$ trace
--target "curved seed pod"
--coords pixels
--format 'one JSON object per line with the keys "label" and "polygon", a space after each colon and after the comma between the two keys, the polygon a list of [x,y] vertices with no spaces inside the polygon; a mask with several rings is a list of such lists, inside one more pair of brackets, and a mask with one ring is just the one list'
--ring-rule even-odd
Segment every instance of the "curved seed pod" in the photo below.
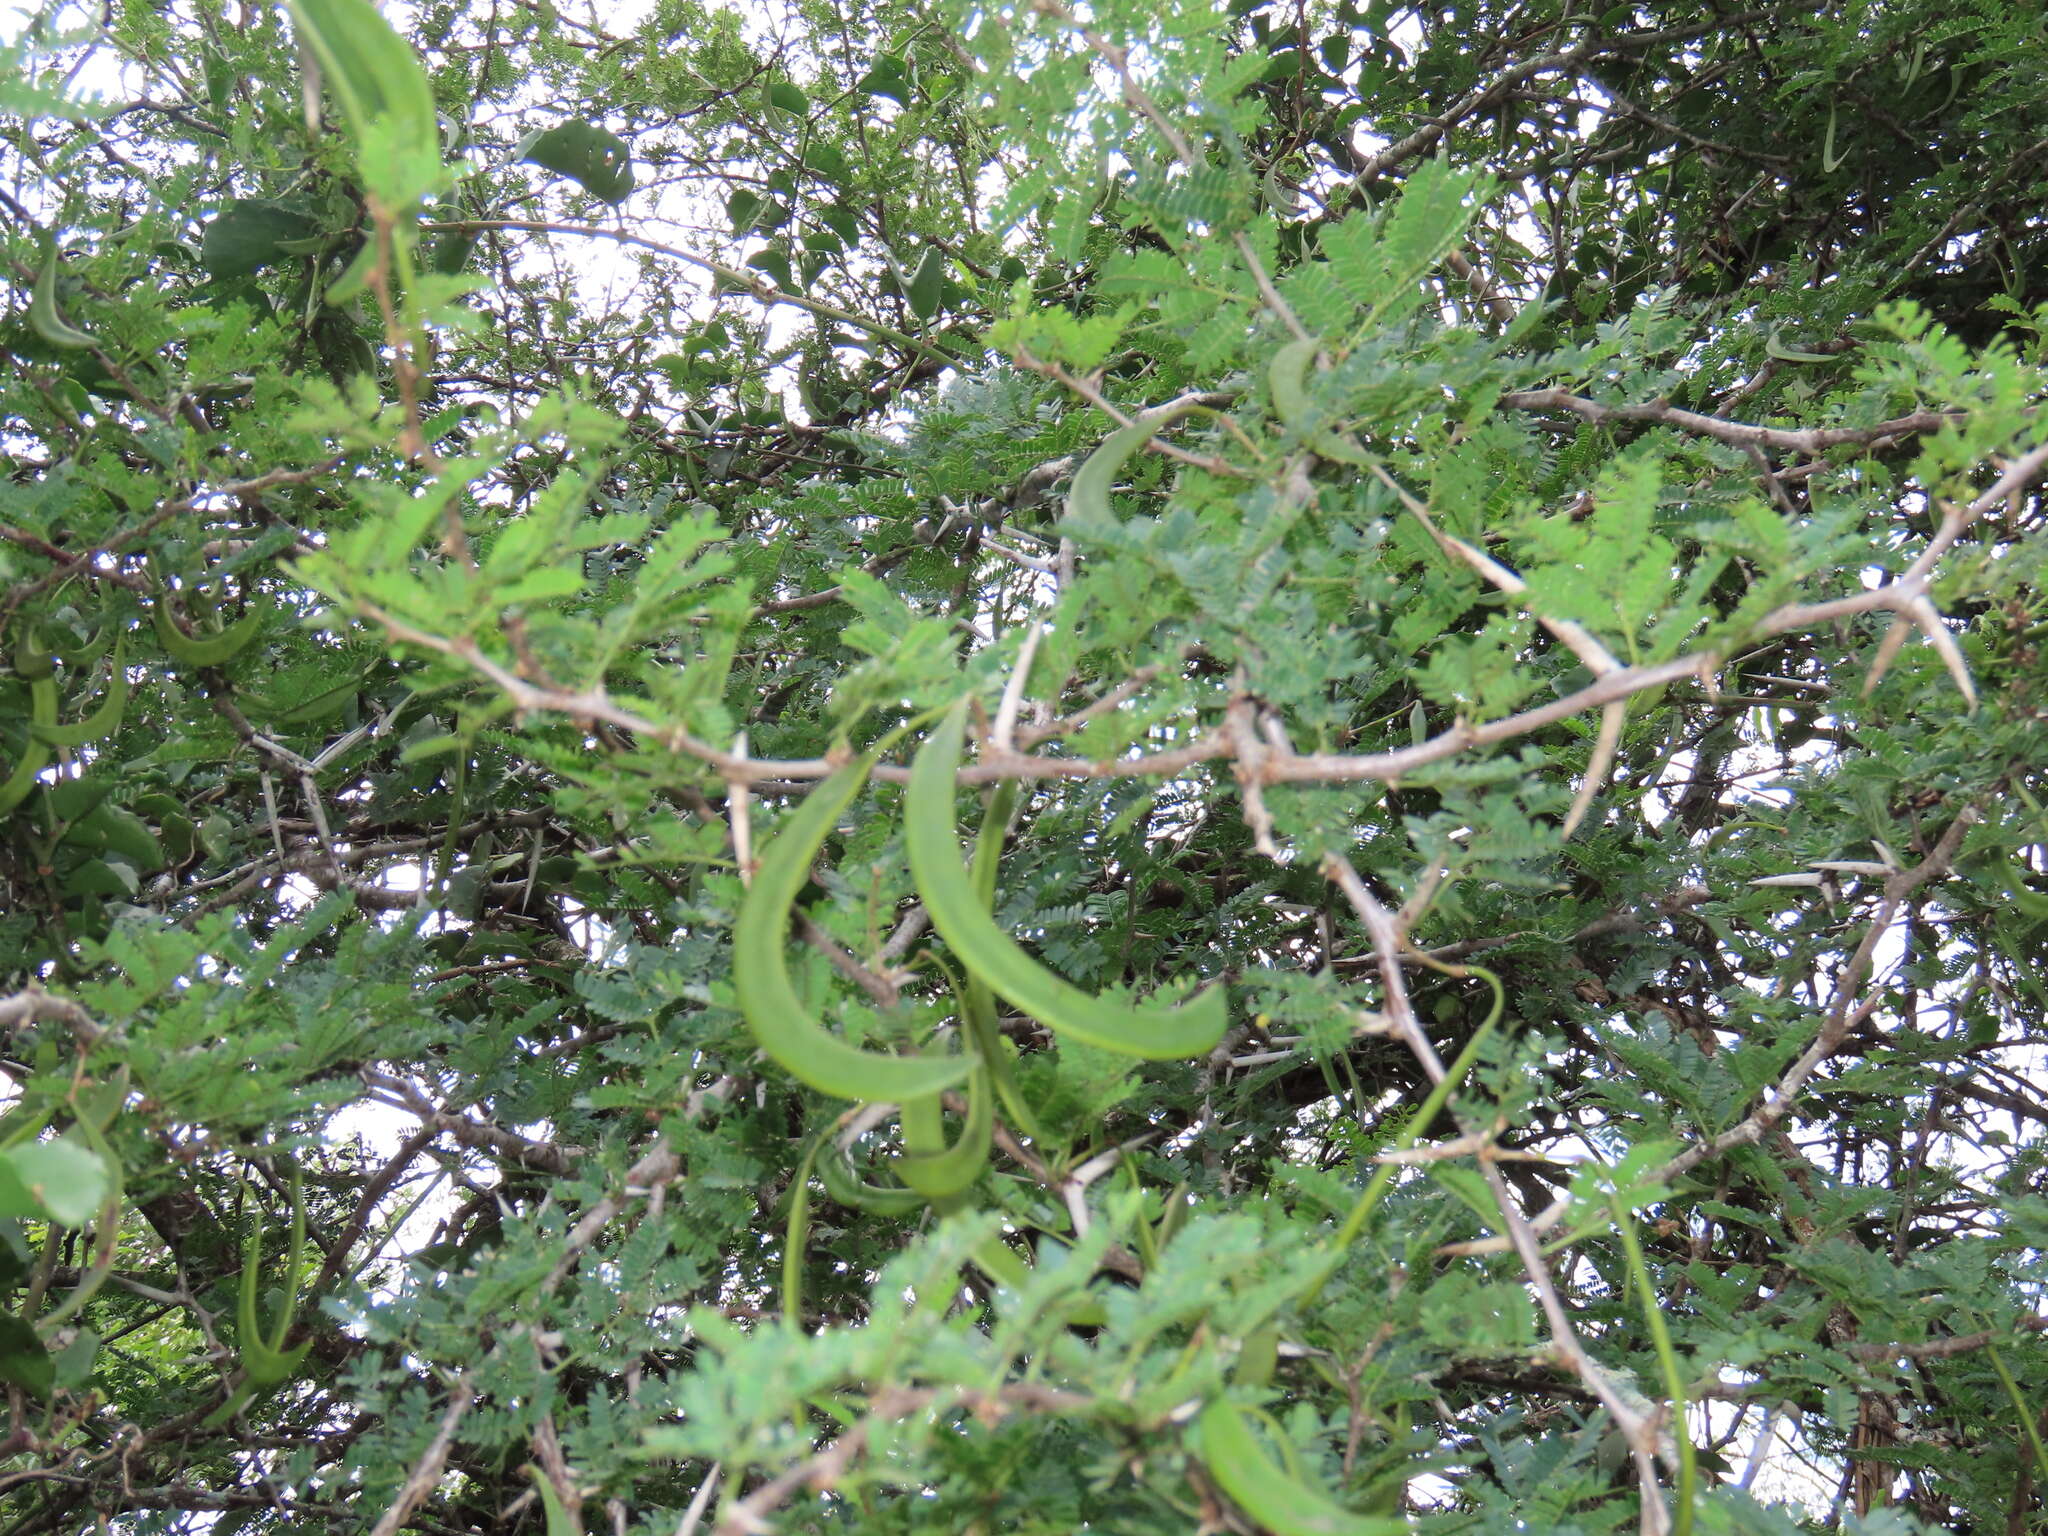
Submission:
{"label": "curved seed pod", "polygon": [[958,1000],[964,1028],[987,1069],[999,1104],[1010,1126],[1038,1144],[1047,1139],[1010,1071],[1010,1054],[1014,1049],[1002,1037],[993,998],[986,984],[971,977],[963,980],[943,958],[929,950],[924,957],[944,973]]}
{"label": "curved seed pod", "polygon": [[992,1092],[989,1071],[985,1064],[977,1067],[969,1079],[967,1116],[957,1140],[949,1147],[945,1144],[941,1107],[936,1095],[907,1100],[900,1107],[904,1152],[892,1164],[904,1184],[933,1202],[947,1201],[971,1188],[987,1165],[993,1126]]}
{"label": "curved seed pod", "polygon": [[[969,1116],[953,1148],[945,1148],[940,1107],[936,1099],[907,1100],[902,1106],[901,1121],[905,1152],[896,1165],[902,1180],[938,1203],[949,1202],[970,1188],[987,1164],[993,1125],[993,1100],[997,1077],[1007,1079],[1007,1064],[1002,1057],[991,994],[986,984],[972,974],[962,984],[946,969],[968,1039],[982,1054],[983,1064],[969,1081]],[[991,908],[1002,840],[1016,796],[1015,782],[1005,781],[992,792],[977,839],[973,865],[974,884],[983,910]],[[1019,1097],[1005,1080],[1005,1103]]]}
{"label": "curved seed pod", "polygon": [[1076,523],[1107,522],[1113,519],[1108,499],[1117,477],[1129,456],[1172,422],[1198,408],[1194,401],[1180,400],[1145,413],[1104,440],[1075,473],[1066,501],[1065,516]]}
{"label": "curved seed pod", "polygon": [[967,1034],[988,1070],[992,1084],[1009,1125],[1036,1143],[1044,1143],[1045,1134],[1011,1073],[1006,1044],[1001,1035],[992,995],[984,983],[970,979],[963,990],[963,1012]]}
{"label": "curved seed pod", "polygon": [[259,1388],[279,1385],[288,1380],[311,1348],[311,1339],[292,1350],[282,1349],[298,1308],[298,1287],[302,1277],[305,1243],[305,1217],[302,1169],[296,1161],[292,1165],[289,1188],[292,1214],[290,1247],[283,1284],[284,1303],[271,1338],[263,1338],[256,1313],[257,1269],[261,1256],[261,1231],[253,1235],[245,1258],[238,1313],[241,1329],[243,1369]]}
{"label": "curved seed pod", "polygon": [[38,726],[47,727],[55,726],[58,710],[58,686],[52,672],[44,672],[30,684],[31,704],[30,717],[31,729]]}
{"label": "curved seed pod", "polygon": [[54,654],[42,647],[31,626],[23,629],[10,659],[11,668],[17,676],[32,683],[52,678],[55,668]]}
{"label": "curved seed pod", "polygon": [[[361,241],[340,275],[328,287],[321,297],[324,308],[339,309],[366,290],[377,263],[378,251],[376,241]],[[460,217],[459,212],[452,214],[443,211],[436,214],[440,218]]]}
{"label": "curved seed pod", "polygon": [[55,646],[51,653],[69,667],[81,668],[95,661],[106,651],[118,634],[119,620],[109,619],[103,622],[91,639],[75,647]]}
{"label": "curved seed pod", "polygon": [[1198,1419],[1201,1457],[1218,1486],[1257,1524],[1277,1536],[1408,1536],[1411,1527],[1402,1519],[1364,1516],[1348,1510],[1318,1490],[1288,1476],[1261,1447],[1238,1409],[1223,1398],[1207,1406]]}
{"label": "curved seed pod", "polygon": [[53,346],[73,350],[90,348],[95,344],[93,336],[65,322],[57,308],[55,285],[60,262],[56,242],[52,239],[42,268],[34,285],[30,313],[31,326],[39,337]]}
{"label": "curved seed pod", "polygon": [[532,1481],[543,1508],[544,1520],[544,1536],[574,1536],[583,1528],[571,1516],[557,1488],[542,1467],[534,1463],[527,1463],[521,1469]]}
{"label": "curved seed pod", "polygon": [[906,799],[906,842],[915,883],[935,926],[970,974],[1055,1031],[1100,1048],[1146,1059],[1173,1060],[1208,1052],[1222,1036],[1228,1024],[1225,993],[1215,988],[1175,1007],[1133,1007],[1102,1002],[1043,967],[998,927],[979,901],[975,881],[962,860],[954,826],[954,778],[963,743],[966,708],[964,700],[950,711],[916,755]]}
{"label": "curved seed pod", "polygon": [[803,1005],[789,979],[785,951],[790,908],[829,829],[866,778],[870,765],[863,761],[840,770],[812,792],[769,845],[734,927],[734,976],[740,1008],[764,1053],[795,1077],[822,1092],[849,1099],[902,1101],[935,1093],[966,1078],[978,1062],[976,1054],[895,1057],[856,1048],[828,1031]]}
{"label": "curved seed pod", "polygon": [[1320,347],[1317,338],[1290,342],[1276,353],[1269,366],[1268,383],[1274,414],[1321,458],[1362,467],[1374,462],[1347,432],[1308,425],[1307,376]]}
{"label": "curved seed pod", "polygon": [[1379,462],[1347,431],[1324,430],[1313,434],[1309,444],[1319,456],[1332,461],[1360,467],[1370,467]]}
{"label": "curved seed pod", "polygon": [[[1505,994],[1497,975],[1485,967],[1469,963],[1462,968],[1481,976],[1494,989],[1491,1011],[1408,1122],[1396,1146],[1403,1151],[1415,1145],[1479,1057],[1503,1013]],[[1324,1261],[1296,1303],[1302,1307],[1313,1303],[1345,1257],[1388,1188],[1399,1165],[1391,1162],[1380,1164],[1348,1216],[1326,1246]]]}
{"label": "curved seed pod", "polygon": [[1372,459],[1352,434],[1306,423],[1309,415],[1309,373],[1320,345],[1313,336],[1304,342],[1289,342],[1275,353],[1266,372],[1266,385],[1280,423],[1329,461],[1343,465],[1370,465]]}
{"label": "curved seed pod", "polygon": [[[119,1220],[125,1195],[125,1178],[122,1162],[104,1137],[104,1126],[110,1124],[125,1102],[129,1074],[125,1064],[111,1081],[104,1083],[79,1106],[76,1129],[106,1171],[108,1186],[101,1218],[102,1230],[112,1228]],[[54,1307],[37,1317],[38,1326],[51,1332],[85,1307],[111,1274],[111,1269],[94,1265],[81,1278],[77,1286]]]}
{"label": "curved seed pod", "polygon": [[927,1196],[914,1189],[871,1183],[861,1178],[853,1166],[850,1153],[829,1137],[819,1151],[816,1166],[827,1194],[840,1205],[884,1216],[903,1216],[922,1211],[928,1203]]}
{"label": "curved seed pod", "polygon": [[0,783],[0,815],[11,813],[37,785],[40,772],[48,765],[54,754],[54,749],[43,743],[31,741],[24,749],[14,771],[4,783]]}
{"label": "curved seed pod", "polygon": [[346,669],[335,681],[321,680],[295,692],[281,687],[269,695],[260,694],[238,684],[235,691],[236,702],[250,718],[286,725],[304,724],[324,720],[341,712],[363,691],[375,663],[366,662]]}
{"label": "curved seed pod", "polygon": [[801,1327],[803,1256],[808,1244],[811,1200],[810,1179],[817,1155],[830,1133],[826,1131],[816,1133],[809,1139],[790,1186],[782,1261],[782,1303],[785,1319],[792,1327]]}
{"label": "curved seed pod", "polygon": [[427,189],[439,174],[439,135],[431,84],[416,54],[368,0],[286,0],[300,44],[317,64],[349,123],[370,195],[392,206]]}
{"label": "curved seed pod", "polygon": [[985,810],[982,824],[977,833],[972,863],[972,871],[976,892],[985,911],[993,909],[1002,844],[1018,795],[1018,786],[1015,780],[1005,780],[994,786]]}
{"label": "curved seed pod", "polygon": [[[477,242],[477,235],[473,232],[445,231],[436,239],[428,258],[434,270],[445,275],[453,275],[463,270]],[[438,222],[458,222],[464,218],[464,211],[458,199],[452,195],[445,195],[437,207],[435,217]]]}
{"label": "curved seed pod", "polygon": [[[960,990],[967,1031],[983,1058],[1010,1125],[1035,1142],[1044,1142],[1044,1133],[1014,1080],[997,1020],[993,996],[986,982],[971,973]],[[1003,781],[992,791],[976,841],[971,870],[981,911],[992,911],[1003,840],[1018,796],[1016,781]]]}
{"label": "curved seed pod", "polygon": [[[51,745],[36,738],[35,730],[55,726],[57,707],[57,687],[53,676],[47,670],[30,684],[31,706],[30,737],[23,746],[21,756],[9,778],[0,784],[0,815],[10,814],[38,785],[38,776],[54,757],[54,750]],[[16,671],[21,671],[21,654],[18,650],[15,661]]]}
{"label": "curved seed pod", "polygon": [[1832,355],[1802,350],[1785,345],[1780,339],[1784,328],[1781,324],[1773,329],[1766,338],[1765,350],[1768,356],[1783,361],[1798,363],[1828,363],[1836,360]]}
{"label": "curved seed pod", "polygon": [[1903,69],[1902,91],[1909,89],[1918,79],[1924,66],[1929,46],[1929,40],[1923,36],[1916,45],[1909,62]]}
{"label": "curved seed pod", "polygon": [[920,320],[930,320],[939,310],[943,293],[947,264],[946,255],[936,246],[928,246],[905,286],[905,296],[914,315]]}
{"label": "curved seed pod", "polygon": [[1833,174],[1848,156],[1846,150],[1840,157],[1835,154],[1835,143],[1839,104],[1831,101],[1827,127],[1822,152],[1822,168],[1825,174]]}
{"label": "curved seed pod", "polygon": [[166,599],[159,597],[152,614],[155,631],[164,649],[173,659],[190,666],[220,666],[235,657],[255,638],[261,627],[262,614],[253,608],[239,620],[217,634],[199,638],[185,634],[170,615]]}
{"label": "curved seed pod", "polygon": [[998,1236],[993,1236],[977,1246],[971,1254],[974,1262],[993,1283],[1015,1289],[1019,1288],[1028,1280],[1030,1266]]}
{"label": "curved seed pod", "polygon": [[53,746],[76,747],[104,738],[118,728],[131,688],[124,667],[125,639],[115,644],[107,695],[98,708],[85,719],[68,726],[49,724],[31,724],[31,735],[37,740]]}
{"label": "curved seed pod", "polygon": [[545,1536],[574,1536],[583,1528],[572,1517],[560,1493],[547,1473],[538,1464],[528,1463],[521,1469],[532,1479],[543,1507]]}
{"label": "curved seed pod", "polygon": [[1940,105],[1931,113],[1920,120],[1924,122],[1939,117],[1946,112],[1957,96],[1970,60],[1949,64],[1951,82],[1948,91]]}
{"label": "curved seed pod", "polygon": [[[1687,1394],[1684,1375],[1663,1316],[1663,1302],[1655,1291],[1629,1209],[1629,1202],[1610,1185],[1608,1199],[1626,1259],[1628,1272],[1639,1299],[1664,1379],[1670,1423],[1683,1427],[1687,1422]],[[1688,1434],[1681,1432],[1675,1435],[1679,1467],[1676,1492],[1676,1515],[1672,1523],[1672,1536],[1692,1536],[1697,1469],[1696,1452]]]}
{"label": "curved seed pod", "polygon": [[1270,1384],[1278,1362],[1279,1327],[1269,1321],[1245,1334],[1239,1353],[1232,1379],[1239,1387],[1262,1388]]}
{"label": "curved seed pod", "polygon": [[91,850],[119,854],[141,872],[151,872],[164,866],[165,858],[160,842],[145,822],[131,811],[107,801],[102,801],[71,822],[63,830],[61,840]]}
{"label": "curved seed pod", "polygon": [[1308,410],[1306,391],[1307,375],[1318,350],[1318,340],[1311,339],[1291,341],[1276,352],[1268,367],[1268,384],[1274,413],[1289,430],[1299,432]]}
{"label": "curved seed pod", "polygon": [[238,1345],[243,1379],[230,1397],[203,1422],[209,1428],[227,1422],[254,1394],[280,1386],[291,1378],[312,1347],[310,1338],[291,1351],[282,1348],[296,1314],[305,1247],[305,1217],[301,1167],[294,1161],[290,1182],[292,1214],[291,1241],[283,1287],[284,1302],[272,1337],[264,1338],[257,1313],[258,1275],[262,1252],[261,1225],[252,1232],[245,1249],[238,1304]]}

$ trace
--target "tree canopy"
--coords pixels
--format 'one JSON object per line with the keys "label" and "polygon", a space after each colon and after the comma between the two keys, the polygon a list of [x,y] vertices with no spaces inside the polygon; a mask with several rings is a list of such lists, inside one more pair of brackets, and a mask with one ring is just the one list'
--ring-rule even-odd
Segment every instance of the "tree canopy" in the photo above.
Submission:
{"label": "tree canopy", "polygon": [[2048,29],[2027,5],[1120,0],[415,1],[48,0],[0,48],[0,431],[0,1532],[1186,1533],[2036,1531],[2048,1513],[2048,1028],[2048,600],[2041,589],[2048,448]]}

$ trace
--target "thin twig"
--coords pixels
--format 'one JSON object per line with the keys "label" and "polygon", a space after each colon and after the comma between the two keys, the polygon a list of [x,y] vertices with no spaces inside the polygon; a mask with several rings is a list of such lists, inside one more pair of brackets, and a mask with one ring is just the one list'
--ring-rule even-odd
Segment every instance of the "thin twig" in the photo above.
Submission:
{"label": "thin twig", "polygon": [[467,1373],[458,1373],[451,1385],[450,1400],[432,1440],[412,1469],[399,1493],[372,1530],[371,1536],[396,1536],[417,1506],[433,1491],[444,1471],[457,1429],[474,1401],[475,1391]]}
{"label": "thin twig", "polygon": [[[1505,1183],[1486,1132],[1459,1119],[1465,1137],[1485,1144],[1477,1159],[1500,1214],[1510,1244],[1519,1258],[1551,1329],[1553,1351],[1560,1362],[1578,1376],[1613,1417],[1632,1450],[1642,1491],[1642,1536],[1661,1536],[1670,1521],[1660,1490],[1657,1471],[1658,1435],[1653,1411],[1622,1392],[1618,1380],[1595,1361],[1578,1338],[1532,1228]],[[1375,897],[1348,860],[1333,853],[1324,859],[1322,871],[1340,887],[1380,951],[1384,1011],[1432,1083],[1440,1083],[1446,1074],[1441,1059],[1415,1017],[1398,957],[1407,940],[1398,918]]]}

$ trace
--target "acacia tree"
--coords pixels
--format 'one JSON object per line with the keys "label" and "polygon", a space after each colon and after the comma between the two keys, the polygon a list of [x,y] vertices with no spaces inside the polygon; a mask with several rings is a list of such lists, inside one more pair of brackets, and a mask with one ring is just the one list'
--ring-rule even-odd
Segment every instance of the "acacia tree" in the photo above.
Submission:
{"label": "acacia tree", "polygon": [[396,32],[366,0],[49,6],[9,46],[0,253],[10,290],[0,524],[1,1531],[1231,1532],[2029,1530],[2044,1509],[2042,946],[2048,937],[2041,597],[2048,41],[2024,6],[1898,0],[1791,6],[1101,0],[989,6],[810,0],[740,11],[662,0],[637,19],[540,0],[422,0]]}

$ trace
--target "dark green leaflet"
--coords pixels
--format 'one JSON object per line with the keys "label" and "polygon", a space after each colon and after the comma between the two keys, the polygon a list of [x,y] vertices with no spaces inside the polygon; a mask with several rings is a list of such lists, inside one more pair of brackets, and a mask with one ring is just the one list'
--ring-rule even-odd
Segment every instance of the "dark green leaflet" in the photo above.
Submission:
{"label": "dark green leaflet", "polygon": [[615,206],[633,191],[635,176],[628,145],[616,135],[579,118],[530,135],[515,149],[515,156],[575,180],[590,193]]}

